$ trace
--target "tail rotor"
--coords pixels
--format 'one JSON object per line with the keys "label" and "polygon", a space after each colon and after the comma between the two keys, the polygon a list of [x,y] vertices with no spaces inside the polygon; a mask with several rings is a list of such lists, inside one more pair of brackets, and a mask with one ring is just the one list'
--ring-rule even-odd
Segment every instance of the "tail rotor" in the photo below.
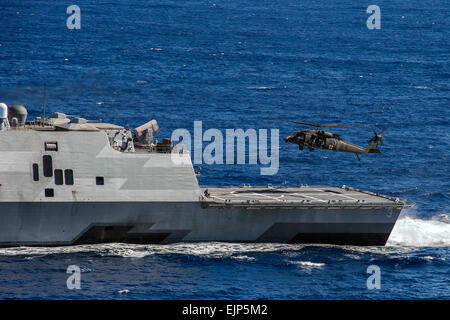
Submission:
{"label": "tail rotor", "polygon": [[383,139],[382,133],[383,133],[388,129],[386,128],[385,128],[381,131],[377,133],[374,127],[371,127],[371,128],[374,133],[374,137],[367,142],[370,143],[377,143],[381,145],[382,145],[382,137]]}
{"label": "tail rotor", "polygon": [[382,140],[383,138],[382,133],[386,131],[386,128],[385,128],[381,131],[378,134],[373,126],[371,128],[374,133],[374,137],[368,141],[368,145],[366,148],[367,152],[370,153],[381,153],[381,152],[378,148],[377,150],[378,145],[382,145]]}

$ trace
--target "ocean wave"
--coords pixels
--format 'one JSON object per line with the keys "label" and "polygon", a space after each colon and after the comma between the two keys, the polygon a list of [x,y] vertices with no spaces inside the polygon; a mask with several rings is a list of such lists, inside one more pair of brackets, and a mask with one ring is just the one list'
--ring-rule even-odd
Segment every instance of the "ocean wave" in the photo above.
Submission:
{"label": "ocean wave", "polygon": [[256,90],[271,90],[276,88],[274,87],[268,87],[264,86],[260,86],[258,87],[247,87],[247,89]]}
{"label": "ocean wave", "polygon": [[202,243],[180,243],[165,245],[143,245],[121,244],[109,244],[101,254],[104,255],[116,255],[124,257],[137,258],[141,258],[150,255],[161,254],[159,255],[170,254],[179,254],[210,258],[232,258],[236,260],[254,260],[244,253],[253,253],[276,252],[287,250],[300,249],[304,246],[299,245],[285,244],[255,243],[234,243],[212,242],[204,242]]}
{"label": "ocean wave", "polygon": [[125,289],[123,290],[116,291],[120,294],[125,294],[129,293],[129,290]]}
{"label": "ocean wave", "polygon": [[236,260],[243,261],[255,261],[256,259],[256,258],[245,255],[238,255],[231,257]]}
{"label": "ocean wave", "polygon": [[233,243],[211,242],[204,242],[202,243],[180,243],[164,245],[144,245],[117,243],[55,247],[22,247],[4,248],[0,249],[0,255],[13,256],[20,255],[36,257],[41,257],[46,255],[55,254],[94,253],[103,256],[118,256],[126,258],[143,258],[150,255],[179,254],[211,258],[232,258],[238,260],[250,259],[243,253],[253,253],[276,252],[287,250],[300,250],[304,245],[290,244],[256,243]]}
{"label": "ocean wave", "polygon": [[308,261],[292,261],[289,263],[294,264],[299,265],[299,266],[310,269],[311,268],[321,268],[325,266],[327,264],[323,263],[320,263]]}
{"label": "ocean wave", "polygon": [[246,89],[261,91],[263,91],[267,90],[267,91],[271,90],[282,89],[287,89],[287,86],[273,87],[275,86],[250,86]]}
{"label": "ocean wave", "polygon": [[418,89],[427,90],[431,90],[431,88],[427,86],[414,86],[414,88]]}

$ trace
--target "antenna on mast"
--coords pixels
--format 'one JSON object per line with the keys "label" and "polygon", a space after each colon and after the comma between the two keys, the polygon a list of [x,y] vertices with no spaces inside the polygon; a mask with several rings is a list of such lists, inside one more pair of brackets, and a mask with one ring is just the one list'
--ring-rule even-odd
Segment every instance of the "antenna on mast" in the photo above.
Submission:
{"label": "antenna on mast", "polygon": [[46,82],[44,79],[44,93],[43,108],[43,119],[45,118],[45,114],[46,100]]}

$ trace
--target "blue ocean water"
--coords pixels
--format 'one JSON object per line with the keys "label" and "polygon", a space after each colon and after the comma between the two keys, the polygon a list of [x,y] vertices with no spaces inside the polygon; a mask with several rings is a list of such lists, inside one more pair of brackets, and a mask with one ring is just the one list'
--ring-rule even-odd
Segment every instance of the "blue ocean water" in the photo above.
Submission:
{"label": "blue ocean water", "polygon": [[[348,185],[414,201],[417,205],[400,217],[386,247],[369,248],[301,245],[204,243],[156,246],[114,244],[57,248],[20,248],[0,249],[0,298],[97,299],[382,299],[428,298],[448,299],[450,295],[450,176],[449,163],[450,47],[448,30],[450,3],[444,0],[391,2],[376,1],[381,10],[381,30],[368,30],[366,8],[373,2],[272,0],[184,1],[157,0],[153,1],[75,1],[81,10],[81,30],[67,30],[67,3],[56,1],[0,1],[0,100],[8,104],[25,104],[31,117],[42,115],[43,83],[47,83],[47,113],[58,111],[135,127],[155,117],[162,128],[157,137],[169,137],[175,128],[193,129],[193,120],[202,120],[204,131],[208,128],[279,128],[281,138],[299,128],[273,119],[305,121],[317,123],[343,121],[353,124],[375,124],[377,128],[386,128],[381,155],[368,155],[357,161],[354,155],[322,151],[302,152],[280,140],[280,169],[275,176],[261,176],[259,165],[202,165],[201,185],[273,184],[278,185]],[[68,290],[66,269],[71,263],[81,266],[81,290]],[[369,130],[339,130],[344,139],[363,145],[373,136]],[[381,290],[367,290],[368,265],[378,265],[381,270]]]}

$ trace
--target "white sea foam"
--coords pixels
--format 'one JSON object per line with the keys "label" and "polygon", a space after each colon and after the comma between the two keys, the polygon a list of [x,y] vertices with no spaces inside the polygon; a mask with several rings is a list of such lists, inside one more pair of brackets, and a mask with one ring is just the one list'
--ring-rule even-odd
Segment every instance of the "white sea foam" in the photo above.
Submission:
{"label": "white sea foam", "polygon": [[310,268],[321,268],[325,266],[325,263],[317,263],[309,261],[292,261],[289,263],[300,265],[301,267]]}
{"label": "white sea foam", "polygon": [[257,260],[253,257],[252,257],[245,255],[239,255],[231,257],[236,260],[245,261],[253,261]]}
{"label": "white sea foam", "polygon": [[252,87],[247,87],[247,89],[256,90],[271,90],[275,88],[273,87],[261,86],[257,87],[251,86]]}
{"label": "white sea foam", "polygon": [[141,245],[117,243],[89,245],[85,245],[58,247],[22,247],[4,248],[0,249],[0,255],[7,255],[11,256],[18,255],[22,255],[31,256],[31,258],[41,257],[50,254],[88,253],[91,252],[104,256],[119,256],[129,258],[142,258],[150,255],[161,254],[184,254],[194,256],[200,256],[212,258],[231,258],[244,260],[245,259],[251,260],[251,257],[245,255],[246,252],[254,253],[257,252],[271,252],[285,250],[299,250],[304,246],[291,244],[249,243],[234,243],[207,242],[203,243],[179,243],[167,245]]}
{"label": "white sea foam", "polygon": [[399,218],[394,228],[388,241],[387,246],[403,246],[426,247],[437,247],[450,246],[450,231],[449,214],[439,214],[430,219],[423,219],[408,215]]}
{"label": "white sea foam", "polygon": [[123,290],[119,290],[118,293],[121,294],[125,294],[129,293],[129,290],[125,289]]}
{"label": "white sea foam", "polygon": [[[120,256],[128,258],[143,258],[150,255],[159,254],[182,254],[215,258],[232,258],[238,260],[253,260],[253,258],[245,253],[278,252],[282,251],[285,256],[297,256],[305,246],[300,244],[236,243],[206,242],[208,243],[180,243],[168,245],[138,245],[117,243],[58,247],[24,247],[4,248],[0,249],[0,255],[24,255],[26,259],[34,259],[51,254],[86,253],[90,252],[104,256]],[[439,214],[430,219],[422,219],[411,215],[401,216],[398,220],[385,247],[351,247],[351,250],[359,253],[368,252],[387,253],[402,251],[411,251],[418,247],[450,247],[450,214]]]}

